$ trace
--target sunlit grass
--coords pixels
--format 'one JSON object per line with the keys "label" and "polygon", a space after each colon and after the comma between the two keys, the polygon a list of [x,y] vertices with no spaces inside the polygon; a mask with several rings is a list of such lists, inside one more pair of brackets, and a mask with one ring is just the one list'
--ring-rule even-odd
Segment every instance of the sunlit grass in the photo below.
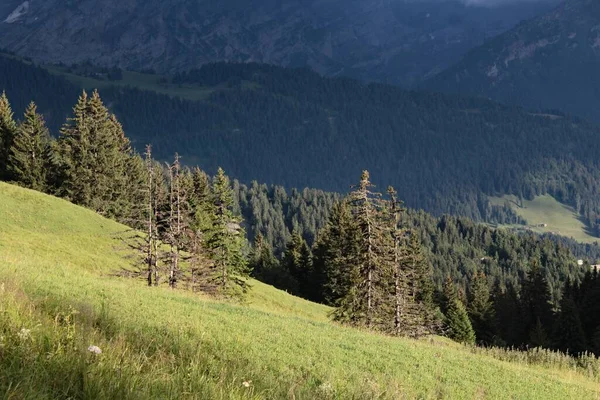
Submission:
{"label": "sunlit grass", "polygon": [[[572,207],[562,204],[549,195],[538,196],[532,200],[525,200],[521,203],[515,196],[509,195],[501,197],[491,197],[490,200],[493,204],[502,206],[507,202],[516,213],[527,221],[529,230],[539,233],[552,233],[571,238],[583,243],[592,243],[600,241],[600,238],[590,235],[586,226]],[[518,228],[521,226],[512,226]]]}

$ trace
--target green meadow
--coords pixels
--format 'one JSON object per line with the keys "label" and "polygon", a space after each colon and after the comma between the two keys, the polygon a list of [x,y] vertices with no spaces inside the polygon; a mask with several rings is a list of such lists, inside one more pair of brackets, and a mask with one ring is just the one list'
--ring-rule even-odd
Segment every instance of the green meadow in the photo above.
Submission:
{"label": "green meadow", "polygon": [[255,281],[245,304],[222,302],[183,290],[171,290],[166,287],[148,288],[141,279],[119,277],[118,272],[131,268],[131,260],[116,236],[127,228],[68,202],[0,182],[0,398],[11,399],[432,399],[600,399],[600,381],[576,369],[503,361],[440,338],[417,340],[392,338],[340,326],[328,321],[329,308],[308,302]]}
{"label": "green meadow", "polygon": [[[600,241],[600,238],[590,235],[584,222],[583,223],[573,208],[559,202],[550,195],[537,196],[532,200],[523,200],[522,203],[514,195],[507,195],[502,197],[491,197],[490,200],[492,204],[501,206],[508,203],[513,210],[520,216],[526,220],[528,224],[528,228],[537,233],[552,233],[571,238],[583,243],[592,243]],[[508,226],[514,228],[522,228],[522,226]]]}

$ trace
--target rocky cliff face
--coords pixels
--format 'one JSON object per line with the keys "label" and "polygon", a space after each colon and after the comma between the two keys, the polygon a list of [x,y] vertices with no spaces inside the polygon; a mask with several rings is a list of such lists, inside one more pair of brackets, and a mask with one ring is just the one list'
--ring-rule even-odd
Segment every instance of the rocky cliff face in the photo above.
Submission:
{"label": "rocky cliff face", "polygon": [[428,88],[479,95],[540,110],[551,108],[564,110],[600,122],[600,2],[596,0],[568,0],[551,11],[525,22],[470,52],[456,65],[425,84]]}
{"label": "rocky cliff face", "polygon": [[444,69],[485,39],[505,31],[522,19],[540,12],[549,3],[531,3],[490,8],[468,6],[453,0],[220,0],[5,0],[0,6],[0,47],[46,62],[76,63],[88,60],[100,65],[170,72],[189,69],[210,61],[256,61],[288,66],[308,66],[323,74],[332,75],[343,74],[364,79],[411,85]]}

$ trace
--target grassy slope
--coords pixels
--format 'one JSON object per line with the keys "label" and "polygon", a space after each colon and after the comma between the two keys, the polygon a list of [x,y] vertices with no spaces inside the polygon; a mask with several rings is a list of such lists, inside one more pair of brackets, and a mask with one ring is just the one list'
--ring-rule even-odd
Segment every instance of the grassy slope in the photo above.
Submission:
{"label": "grassy slope", "polygon": [[[112,236],[125,228],[93,213],[52,197],[0,183],[0,351],[0,396],[23,398],[224,398],[285,398],[308,399],[331,398],[393,398],[594,399],[600,396],[598,384],[573,372],[553,370],[508,363],[471,353],[457,345],[390,338],[337,326],[327,321],[327,308],[298,299],[255,281],[248,306],[221,303],[180,291],[173,292],[166,288],[146,288],[141,281],[110,276],[111,272],[128,265]],[[90,343],[100,346],[104,353],[96,358],[84,351]],[[23,338],[18,335],[21,328],[31,329],[31,337]]]}
{"label": "grassy slope", "polygon": [[[490,198],[491,204],[504,205],[507,200],[512,208],[522,217],[527,221],[530,228],[534,231],[540,233],[545,233],[552,232],[563,236],[570,237],[583,243],[592,243],[600,240],[600,239],[589,234],[584,223],[579,219],[577,214],[574,209],[559,202],[549,195],[539,196],[530,201],[526,200],[523,201],[523,207],[518,206],[517,197],[508,195],[503,197]],[[546,227],[537,226],[542,224],[547,224]]]}
{"label": "grassy slope", "polygon": [[208,88],[192,85],[177,85],[159,82],[163,76],[152,74],[142,73],[130,71],[123,71],[123,79],[117,81],[101,80],[82,76],[67,72],[63,67],[48,65],[44,67],[51,73],[63,77],[78,87],[91,90],[114,86],[129,86],[137,88],[141,90],[146,90],[194,101],[204,99],[213,92],[213,88]]}

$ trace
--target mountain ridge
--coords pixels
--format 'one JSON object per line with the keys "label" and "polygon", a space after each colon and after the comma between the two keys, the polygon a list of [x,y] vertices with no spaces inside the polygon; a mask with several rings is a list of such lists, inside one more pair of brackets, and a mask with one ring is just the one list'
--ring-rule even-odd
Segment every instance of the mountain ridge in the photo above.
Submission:
{"label": "mountain ridge", "polygon": [[600,78],[597,72],[600,68],[600,3],[592,0],[567,0],[551,11],[522,23],[517,26],[469,52],[455,65],[424,83],[422,87],[433,90],[480,96],[537,110],[558,109],[598,122],[600,115],[597,111],[600,107]]}
{"label": "mountain ridge", "polygon": [[405,85],[412,85],[450,65],[469,49],[481,43],[483,39],[505,31],[520,20],[549,8],[546,3],[511,4],[491,9],[485,7],[467,6],[460,2],[431,0],[423,2],[395,1],[285,0],[254,0],[250,1],[228,0],[222,2],[171,0],[164,2],[133,0],[123,1],[110,0],[99,2],[95,0],[69,1],[9,0],[0,9],[0,47],[48,63],[80,63],[88,60],[99,65],[140,70],[151,68],[159,72],[186,71],[208,62],[225,61],[270,63],[289,67],[307,66],[324,75],[341,75]]}

